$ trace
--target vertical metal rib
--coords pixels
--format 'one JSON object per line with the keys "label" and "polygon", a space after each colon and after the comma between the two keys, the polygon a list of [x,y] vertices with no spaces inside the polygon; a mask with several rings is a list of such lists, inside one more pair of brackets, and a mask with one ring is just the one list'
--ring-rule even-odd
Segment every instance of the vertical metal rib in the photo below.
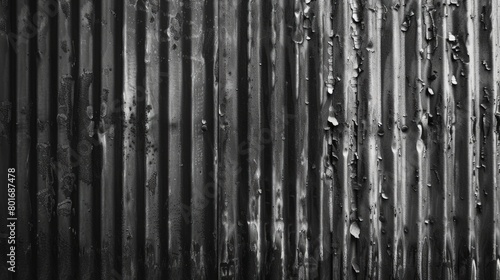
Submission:
{"label": "vertical metal rib", "polygon": [[417,128],[417,134],[415,146],[417,155],[417,172],[418,174],[416,187],[417,191],[417,208],[417,241],[417,275],[423,279],[429,278],[428,271],[428,252],[429,248],[428,225],[429,222],[428,217],[428,201],[429,197],[427,185],[429,178],[429,148],[431,133],[429,125],[429,120],[431,116],[429,112],[428,103],[424,95],[425,85],[424,76],[426,75],[425,66],[426,60],[424,41],[422,37],[425,34],[423,17],[424,13],[423,0],[416,1],[415,14],[418,16],[415,18],[416,24],[416,46],[418,54],[416,58],[416,72],[413,78],[415,99],[415,114],[414,116]]}
{"label": "vertical metal rib", "polygon": [[327,93],[332,95],[333,99],[328,112],[328,127],[331,132],[331,139],[329,143],[329,161],[332,166],[327,169],[327,176],[331,173],[333,187],[332,212],[332,248],[333,252],[332,267],[334,278],[346,278],[353,277],[354,273],[359,273],[359,261],[357,257],[356,248],[360,235],[360,223],[355,194],[359,189],[357,182],[357,129],[358,125],[357,114],[358,78],[360,57],[356,54],[359,49],[359,33],[360,23],[358,1],[350,1],[348,2],[337,2],[333,7],[333,29],[330,35],[331,49],[333,53],[329,68],[331,67],[331,74],[328,78]]}
{"label": "vertical metal rib", "polygon": [[[498,129],[500,125],[500,103],[499,99],[500,93],[500,82],[494,82],[492,91],[493,105],[494,103],[493,111],[495,118],[492,127],[496,128],[492,146],[494,147],[492,151],[494,159],[492,168],[496,171],[498,171],[500,160],[499,144],[500,140]],[[490,36],[493,51],[492,56],[492,61],[493,81],[500,81],[500,36],[496,36],[493,31]],[[494,273],[494,277],[499,278],[500,276],[500,260],[499,256],[500,252],[500,231],[499,227],[493,227],[493,246],[494,250],[493,252],[494,256],[490,265],[493,266]],[[496,187],[492,190],[493,212],[493,224],[498,224],[500,217],[500,202],[499,204],[500,193]],[[497,30],[500,26],[500,18],[493,15],[500,13],[500,2],[492,2],[491,7],[491,26],[492,30]],[[500,172],[495,172],[493,180],[494,186],[500,185]]]}
{"label": "vertical metal rib", "polygon": [[[462,15],[467,13],[469,3],[463,3],[463,5],[454,6],[450,7],[450,13],[452,17],[452,23],[449,30],[448,36],[449,46],[451,47],[452,65],[448,82],[453,89],[455,100],[455,114],[456,118],[455,125],[455,150],[456,162],[467,162],[467,164],[457,166],[455,173],[455,180],[457,184],[455,195],[455,214],[456,234],[455,243],[457,258],[457,278],[469,278],[472,274],[472,254],[471,247],[473,243],[471,223],[472,219],[471,214],[471,199],[474,198],[468,196],[474,185],[473,162],[472,164],[474,144],[473,133],[473,120],[475,96],[472,90],[473,86],[469,84],[466,78],[469,74],[473,70],[469,68],[470,56],[472,50],[467,42],[467,24],[461,24],[463,20]],[[473,20],[467,17],[467,21]]]}
{"label": "vertical metal rib", "polygon": [[[427,277],[438,275],[443,278],[448,273],[446,253],[446,236],[445,232],[448,225],[447,214],[447,198],[446,189],[447,185],[443,181],[446,175],[446,163],[448,155],[447,143],[440,140],[448,137],[448,131],[446,127],[447,95],[445,91],[446,86],[441,77],[444,73],[444,68],[446,68],[447,56],[444,52],[446,46],[443,39],[446,21],[444,17],[444,6],[434,4],[433,1],[424,1],[422,8],[422,30],[423,44],[421,50],[421,57],[423,64],[421,77],[422,81],[421,96],[427,123],[422,123],[427,126],[426,143],[426,179],[422,185],[426,194],[424,210],[424,223],[427,237],[426,242],[428,253],[423,257],[427,259]],[[429,265],[433,262],[437,265]]]}
{"label": "vertical metal rib", "polygon": [[159,138],[160,124],[160,92],[159,88],[160,84],[160,58],[159,54],[160,36],[159,29],[161,13],[160,12],[160,3],[156,0],[150,0],[145,3],[146,16],[145,65],[145,138],[145,158],[146,162],[145,173],[145,211],[145,271],[147,279],[159,279],[160,275],[160,253],[161,247],[160,240],[160,187],[158,184],[158,174],[161,172],[159,162],[159,147],[160,143]]}
{"label": "vertical metal rib", "polygon": [[[500,139],[498,133],[498,129],[500,125],[500,103],[499,98],[500,94],[500,83],[498,82],[500,79],[500,36],[496,35],[494,31],[500,28],[500,17],[494,16],[500,12],[500,3],[492,1],[491,6],[491,12],[490,16],[492,33],[491,33],[490,38],[492,46],[492,72],[493,80],[492,91],[493,107],[492,111],[495,118],[492,123],[492,128],[493,140],[492,147],[493,160],[492,167],[495,174],[493,177],[493,185],[496,186],[500,183],[500,172],[498,172],[500,161],[499,145]],[[500,260],[499,256],[500,252],[500,231],[499,227],[493,227],[493,256],[491,261],[488,265],[494,271],[493,276],[499,279],[500,275]],[[498,189],[495,187],[492,191],[492,197],[493,219],[492,224],[497,225],[500,219],[500,198]]]}
{"label": "vertical metal rib", "polygon": [[370,1],[362,16],[366,23],[367,30],[362,38],[361,48],[357,54],[365,57],[359,79],[359,93],[364,97],[359,99],[360,103],[358,110],[359,121],[358,136],[358,147],[361,159],[358,164],[358,178],[361,188],[358,194],[359,216],[364,221],[360,224],[362,241],[358,247],[360,267],[366,277],[379,278],[381,261],[381,227],[386,221],[385,214],[380,212],[380,205],[383,195],[381,185],[380,167],[383,160],[381,156],[380,145],[381,128],[383,128],[381,109],[381,76],[378,68],[380,64],[381,40],[380,34],[382,18],[382,8],[378,1]]}
{"label": "vertical metal rib", "polygon": [[77,167],[77,183],[78,195],[77,208],[78,214],[77,239],[78,237],[79,258],[78,275],[84,279],[91,279],[95,277],[96,270],[95,265],[95,255],[93,214],[94,210],[93,199],[93,164],[92,157],[94,142],[95,127],[94,118],[94,80],[94,71],[93,48],[87,46],[93,46],[94,42],[95,19],[93,2],[88,0],[80,0],[78,7],[78,43],[76,47],[77,53],[77,62],[78,72],[74,111],[75,115],[76,142],[74,143],[79,159]]}
{"label": "vertical metal rib", "polygon": [[[451,144],[455,136],[455,116],[454,112],[455,102],[451,83],[449,82],[451,61],[451,49],[448,44],[448,28],[450,20],[443,17],[441,26],[442,30],[439,34],[441,35],[437,41],[439,47],[439,51],[444,55],[440,66],[433,77],[436,77],[438,83],[442,84],[443,130],[442,138],[443,142],[442,152],[443,170],[444,215],[444,227],[445,243],[444,262],[445,267],[442,275],[447,279],[453,279],[456,274],[457,260],[455,247],[453,243],[455,239],[455,223],[456,219],[454,199],[455,197],[455,178],[454,174],[455,166],[455,146]],[[449,11],[449,7],[445,6],[442,9],[442,14],[446,15]]]}
{"label": "vertical metal rib", "polygon": [[291,81],[292,89],[290,93],[291,100],[292,114],[294,114],[294,141],[291,143],[294,154],[292,182],[291,186],[294,188],[294,195],[293,202],[294,206],[293,233],[294,238],[291,248],[295,253],[293,256],[293,267],[291,276],[308,279],[309,269],[309,242],[308,235],[309,231],[308,218],[308,195],[309,149],[309,85],[308,42],[307,38],[309,31],[303,29],[304,11],[304,3],[299,0],[294,1],[293,10],[292,40],[294,41],[293,52],[290,58],[293,64],[291,64],[292,74]]}
{"label": "vertical metal rib", "polygon": [[468,11],[473,18],[468,25],[469,32],[468,43],[470,62],[469,80],[472,85],[471,91],[474,97],[475,126],[473,128],[475,141],[473,166],[475,177],[473,186],[468,195],[475,198],[470,202],[473,216],[472,225],[475,229],[473,233],[474,238],[472,248],[475,269],[472,276],[478,279],[494,278],[496,267],[496,252],[486,248],[494,248],[494,231],[491,227],[491,223],[495,218],[495,203],[490,194],[494,194],[495,173],[498,173],[495,167],[495,157],[494,136],[492,132],[492,125],[495,120],[495,108],[491,98],[494,96],[494,75],[490,66],[493,62],[494,42],[491,36],[493,26],[491,16],[493,4],[489,1],[478,3],[468,1]]}
{"label": "vertical metal rib", "polygon": [[484,278],[483,274],[484,270],[479,271],[479,267],[483,266],[482,251],[480,247],[481,236],[479,230],[482,224],[481,219],[484,214],[483,210],[487,211],[487,207],[483,208],[482,201],[480,194],[480,185],[485,191],[488,186],[487,182],[482,180],[481,161],[481,138],[482,134],[480,128],[483,123],[482,112],[480,112],[481,95],[479,75],[479,62],[480,62],[478,45],[480,17],[477,8],[478,6],[476,1],[468,1],[465,3],[467,13],[470,17],[467,22],[467,28],[468,32],[465,43],[469,60],[468,68],[466,73],[468,82],[468,97],[470,98],[468,108],[469,116],[471,123],[469,128],[470,134],[469,166],[471,175],[470,185],[467,193],[469,213],[468,221],[470,249],[470,254],[471,258],[470,262],[471,270],[469,275],[470,279],[477,279]]}
{"label": "vertical metal rib", "polygon": [[188,27],[182,7],[189,2],[169,1],[168,6],[168,59],[169,63],[168,72],[168,185],[168,246],[169,250],[168,263],[168,274],[175,278],[189,278],[190,273],[189,264],[190,242],[189,227],[191,221],[190,204],[185,192],[190,192],[190,181],[186,181],[186,176],[182,176],[190,169],[190,158],[183,158],[185,151],[182,147],[191,145],[191,139],[187,139],[183,136],[183,132],[190,127],[191,122],[184,118],[183,109],[190,106],[188,102],[191,93],[185,89],[190,89],[190,74],[188,66],[184,63],[189,58],[184,56],[190,51],[188,43]]}
{"label": "vertical metal rib", "polygon": [[190,131],[192,140],[191,153],[191,196],[190,205],[191,229],[190,254],[191,278],[211,278],[216,277],[214,271],[215,265],[216,247],[214,243],[213,234],[216,230],[216,221],[212,219],[216,212],[216,182],[214,150],[216,144],[214,136],[217,130],[216,104],[217,92],[213,89],[214,79],[214,50],[213,46],[216,35],[214,28],[214,8],[212,2],[200,3],[196,1],[189,1],[192,11],[190,28],[190,53],[191,61],[190,70],[191,104],[189,104],[192,113]]}
{"label": "vertical metal rib", "polygon": [[[323,130],[322,135],[318,136],[315,144],[313,141],[312,146],[317,146],[315,162],[312,168],[314,172],[317,168],[316,178],[319,188],[317,195],[313,192],[313,197],[312,206],[315,212],[312,215],[318,214],[317,225],[317,231],[311,234],[319,236],[314,241],[313,257],[318,261],[311,274],[311,278],[319,277],[329,279],[333,277],[333,273],[331,265],[333,253],[330,244],[332,238],[333,216],[333,196],[332,163],[329,150],[332,139],[328,120],[330,109],[334,107],[333,102],[333,98],[330,93],[333,81],[333,29],[331,12],[333,8],[331,2],[318,2],[314,14],[313,26],[312,30],[317,32],[317,62],[311,65],[316,65],[317,77],[315,81],[315,97],[313,110],[318,111],[316,122],[316,130]],[[307,16],[311,19],[311,14]]]}
{"label": "vertical metal rib", "polygon": [[240,258],[239,237],[238,212],[240,191],[245,191],[241,186],[245,182],[238,182],[243,171],[240,164],[241,153],[239,143],[240,130],[238,116],[238,106],[242,97],[238,94],[238,80],[240,76],[238,63],[246,64],[239,59],[238,52],[240,45],[238,33],[243,32],[238,20],[243,3],[223,0],[219,2],[219,92],[218,96],[219,112],[218,144],[219,154],[219,184],[218,197],[220,202],[218,206],[219,227],[218,232],[218,253],[219,277],[223,279],[240,278]]}
{"label": "vertical metal rib", "polygon": [[134,1],[127,1],[124,5],[123,13],[124,17],[123,30],[123,51],[124,55],[123,60],[123,84],[124,82],[122,111],[123,113],[123,149],[121,159],[123,163],[122,184],[123,184],[122,201],[123,208],[122,221],[122,277],[127,278],[134,279],[138,277],[138,258],[137,260],[138,246],[137,211],[137,185],[138,181],[137,174],[137,163],[139,159],[137,157],[137,130],[138,126],[137,119],[137,74],[137,33],[135,29],[137,24],[137,16],[138,0]]}
{"label": "vertical metal rib", "polygon": [[247,101],[246,124],[247,130],[245,134],[247,138],[243,143],[245,143],[246,164],[241,166],[247,168],[242,172],[247,172],[246,177],[247,181],[243,182],[242,189],[247,197],[247,205],[243,206],[246,210],[246,219],[247,221],[245,225],[248,236],[248,242],[242,246],[246,255],[243,259],[247,262],[240,264],[248,269],[248,276],[254,279],[258,279],[262,278],[264,256],[262,254],[264,250],[263,213],[263,208],[266,194],[263,190],[262,174],[264,173],[262,159],[266,141],[265,137],[269,135],[263,130],[262,105],[263,100],[262,77],[263,60],[261,53],[264,39],[262,35],[262,1],[256,0],[254,1],[248,1],[246,9],[248,25],[246,30],[241,30],[242,33],[246,35],[246,49],[247,53],[243,55],[247,73],[248,81],[245,92],[248,96],[243,96]]}
{"label": "vertical metal rib", "polygon": [[76,182],[76,177],[74,172],[73,163],[75,153],[71,146],[71,140],[72,134],[75,85],[74,60],[75,54],[73,41],[72,22],[73,17],[69,1],[64,1],[59,4],[58,17],[58,69],[57,96],[58,101],[57,120],[58,135],[57,138],[57,166],[58,186],[57,203],[58,231],[57,240],[58,256],[57,261],[58,273],[58,277],[63,279],[70,278],[75,276],[74,264],[76,263],[74,258],[75,246],[74,231],[71,226],[74,226],[74,218],[72,218],[74,210],[74,201]]}
{"label": "vertical metal rib", "polygon": [[405,199],[406,208],[405,223],[403,226],[405,237],[403,244],[403,256],[406,267],[404,278],[419,273],[420,262],[419,255],[420,241],[419,237],[420,207],[419,201],[420,194],[418,193],[420,181],[419,156],[417,149],[417,139],[419,139],[418,119],[419,115],[417,97],[418,95],[417,84],[419,73],[417,66],[419,58],[419,46],[415,43],[419,34],[417,21],[419,5],[415,0],[400,8],[404,14],[404,19],[401,23],[400,30],[405,33],[405,76],[404,101],[406,112],[403,121],[405,133],[403,155],[405,162],[406,183],[405,188],[408,190]]}
{"label": "vertical metal rib", "polygon": [[[101,84],[98,92],[100,101],[99,105],[99,116],[95,116],[98,121],[96,121],[97,133],[99,144],[102,168],[98,175],[100,179],[100,188],[99,192],[100,200],[100,238],[99,242],[100,256],[100,276],[104,279],[110,278],[114,273],[117,262],[115,248],[117,234],[115,229],[117,221],[121,218],[115,216],[115,203],[121,200],[117,196],[118,181],[115,177],[118,171],[116,167],[118,163],[116,150],[118,145],[116,138],[119,138],[118,132],[117,119],[121,106],[115,98],[115,92],[118,88],[115,82],[118,75],[119,77],[115,51],[117,26],[116,11],[116,4],[112,1],[102,1],[100,9],[101,10],[100,41],[99,52],[102,56],[100,68],[95,75],[100,75]],[[97,24],[94,28],[100,28]]]}
{"label": "vertical metal rib", "polygon": [[[402,226],[405,220],[405,209],[406,188],[404,187],[406,182],[404,174],[405,168],[404,163],[405,159],[402,157],[404,146],[403,120],[406,112],[404,106],[404,60],[401,56],[404,51],[404,42],[400,26],[404,18],[404,14],[401,10],[394,8],[396,1],[383,1],[380,50],[381,84],[381,123],[377,133],[381,140],[380,154],[382,159],[381,164],[381,191],[379,199],[380,203],[380,215],[384,220],[381,230],[381,268],[380,275],[390,274],[403,279],[403,259],[402,252],[406,251],[403,246],[402,241],[404,232]],[[393,65],[388,69],[384,69],[384,65]]]}
{"label": "vertical metal rib", "polygon": [[288,262],[288,228],[285,226],[288,220],[286,208],[287,194],[286,182],[285,159],[287,155],[285,148],[287,143],[286,134],[286,129],[288,121],[285,108],[286,102],[286,79],[283,74],[285,71],[285,8],[286,2],[282,0],[276,0],[271,2],[271,30],[269,31],[271,35],[270,41],[269,62],[271,70],[269,80],[270,110],[270,127],[272,151],[272,174],[270,182],[272,186],[272,198],[271,203],[273,208],[273,212],[271,218],[271,247],[267,250],[272,250],[271,257],[271,265],[274,269],[270,269],[266,275],[279,279],[286,279],[288,276],[288,270],[287,266]]}

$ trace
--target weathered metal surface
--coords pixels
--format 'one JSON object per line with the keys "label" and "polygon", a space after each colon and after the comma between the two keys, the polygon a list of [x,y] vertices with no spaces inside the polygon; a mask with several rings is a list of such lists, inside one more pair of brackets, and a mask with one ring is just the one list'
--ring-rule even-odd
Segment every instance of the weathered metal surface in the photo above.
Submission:
{"label": "weathered metal surface", "polygon": [[0,217],[3,226],[7,220],[7,168],[17,168],[16,275],[7,271],[8,230],[0,227],[0,279],[367,279],[500,279],[500,195],[498,189],[500,178],[499,130],[500,126],[500,3],[492,0],[410,0],[351,0],[347,1],[287,0],[202,1],[190,0],[73,1],[65,0],[0,0]]}

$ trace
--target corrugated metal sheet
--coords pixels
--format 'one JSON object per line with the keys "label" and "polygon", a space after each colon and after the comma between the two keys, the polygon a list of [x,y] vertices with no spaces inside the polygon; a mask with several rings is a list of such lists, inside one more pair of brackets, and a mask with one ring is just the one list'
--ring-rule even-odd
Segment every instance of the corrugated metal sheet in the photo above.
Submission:
{"label": "corrugated metal sheet", "polygon": [[[16,167],[17,205],[16,279],[318,279],[500,279],[500,198],[499,105],[500,75],[500,3],[494,0],[377,0],[322,1],[318,0],[245,0],[239,1],[153,0],[103,1],[81,0],[2,0],[0,7],[0,219],[3,226],[7,220],[7,168]],[[8,228],[1,226],[1,280],[14,277],[7,269]]]}

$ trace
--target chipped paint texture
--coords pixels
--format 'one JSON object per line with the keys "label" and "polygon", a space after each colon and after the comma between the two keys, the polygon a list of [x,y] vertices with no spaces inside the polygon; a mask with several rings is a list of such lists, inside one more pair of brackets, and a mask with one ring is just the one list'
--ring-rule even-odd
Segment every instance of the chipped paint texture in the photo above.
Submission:
{"label": "chipped paint texture", "polygon": [[334,1],[306,0],[132,0],[118,1],[74,0],[0,0],[0,223],[6,223],[7,167],[17,168],[17,272],[14,278],[6,269],[7,227],[0,227],[0,279],[428,279],[500,279],[500,103],[500,1],[490,0],[356,0]]}

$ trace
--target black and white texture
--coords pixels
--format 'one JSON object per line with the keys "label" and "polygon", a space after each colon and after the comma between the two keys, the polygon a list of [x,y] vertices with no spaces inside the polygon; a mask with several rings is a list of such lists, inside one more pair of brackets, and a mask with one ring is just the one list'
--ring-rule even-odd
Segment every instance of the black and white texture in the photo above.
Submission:
{"label": "black and white texture", "polygon": [[[0,0],[0,279],[500,279],[500,13],[500,1],[489,0]],[[16,274],[8,271],[8,168],[16,168]]]}

